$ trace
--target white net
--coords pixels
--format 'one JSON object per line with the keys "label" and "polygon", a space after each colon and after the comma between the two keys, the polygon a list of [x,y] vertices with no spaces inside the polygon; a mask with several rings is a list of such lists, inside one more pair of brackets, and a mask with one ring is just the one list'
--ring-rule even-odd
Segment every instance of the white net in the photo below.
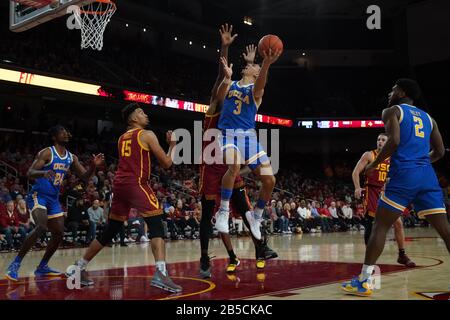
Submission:
{"label": "white net", "polygon": [[106,0],[98,0],[96,1],[84,6],[75,12],[75,18],[81,29],[81,49],[90,48],[101,51],[103,47],[103,37],[106,27],[116,10],[116,6],[112,1]]}

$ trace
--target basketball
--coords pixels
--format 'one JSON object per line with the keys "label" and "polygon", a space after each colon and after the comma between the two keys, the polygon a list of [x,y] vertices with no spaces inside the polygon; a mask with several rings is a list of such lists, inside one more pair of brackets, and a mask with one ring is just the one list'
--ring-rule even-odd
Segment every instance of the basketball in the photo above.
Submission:
{"label": "basketball", "polygon": [[264,56],[264,52],[268,52],[271,48],[273,53],[277,50],[283,51],[283,43],[279,37],[278,36],[269,34],[269,35],[264,36],[259,42],[258,47],[258,51],[261,56]]}

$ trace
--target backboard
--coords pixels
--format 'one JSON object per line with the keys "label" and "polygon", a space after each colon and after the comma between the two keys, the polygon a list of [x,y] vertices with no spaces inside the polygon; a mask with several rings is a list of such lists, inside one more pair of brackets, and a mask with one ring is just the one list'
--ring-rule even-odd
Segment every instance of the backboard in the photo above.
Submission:
{"label": "backboard", "polygon": [[10,30],[16,32],[22,32],[53,19],[65,15],[67,12],[67,8],[73,5],[82,6],[92,2],[95,0],[10,0]]}

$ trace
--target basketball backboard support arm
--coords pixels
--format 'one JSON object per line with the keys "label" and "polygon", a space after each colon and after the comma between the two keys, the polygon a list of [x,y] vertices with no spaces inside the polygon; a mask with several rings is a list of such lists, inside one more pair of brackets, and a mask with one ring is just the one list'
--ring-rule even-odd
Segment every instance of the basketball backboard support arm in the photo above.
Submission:
{"label": "basketball backboard support arm", "polygon": [[22,32],[30,29],[36,26],[61,16],[63,16],[67,13],[67,9],[69,6],[76,5],[81,7],[94,1],[95,0],[59,0],[54,4],[47,5],[41,8],[37,9],[30,8],[29,12],[17,10],[17,3],[11,0],[10,1],[10,30],[14,32]]}

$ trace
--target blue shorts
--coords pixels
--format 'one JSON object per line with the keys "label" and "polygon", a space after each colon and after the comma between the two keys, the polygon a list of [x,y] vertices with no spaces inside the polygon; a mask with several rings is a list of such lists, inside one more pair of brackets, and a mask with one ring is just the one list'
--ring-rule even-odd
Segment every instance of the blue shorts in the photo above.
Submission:
{"label": "blue shorts", "polygon": [[242,130],[239,129],[235,130],[222,130],[222,149],[223,151],[229,148],[233,148],[239,151],[243,161],[251,170],[254,170],[262,164],[269,164],[270,161],[266,153],[258,141],[257,136],[255,130]]}
{"label": "blue shorts", "polygon": [[446,213],[442,189],[440,188],[438,180],[432,165],[408,169],[401,169],[389,172],[389,180],[384,191],[381,195],[378,205],[401,214],[402,214],[408,205],[413,204],[415,210],[421,219],[428,215],[435,214]]}
{"label": "blue shorts", "polygon": [[58,196],[51,196],[43,194],[38,194],[38,192],[30,192],[27,196],[26,201],[27,205],[31,212],[35,209],[39,208],[47,210],[48,219],[52,219],[63,216],[64,214],[59,201]]}

